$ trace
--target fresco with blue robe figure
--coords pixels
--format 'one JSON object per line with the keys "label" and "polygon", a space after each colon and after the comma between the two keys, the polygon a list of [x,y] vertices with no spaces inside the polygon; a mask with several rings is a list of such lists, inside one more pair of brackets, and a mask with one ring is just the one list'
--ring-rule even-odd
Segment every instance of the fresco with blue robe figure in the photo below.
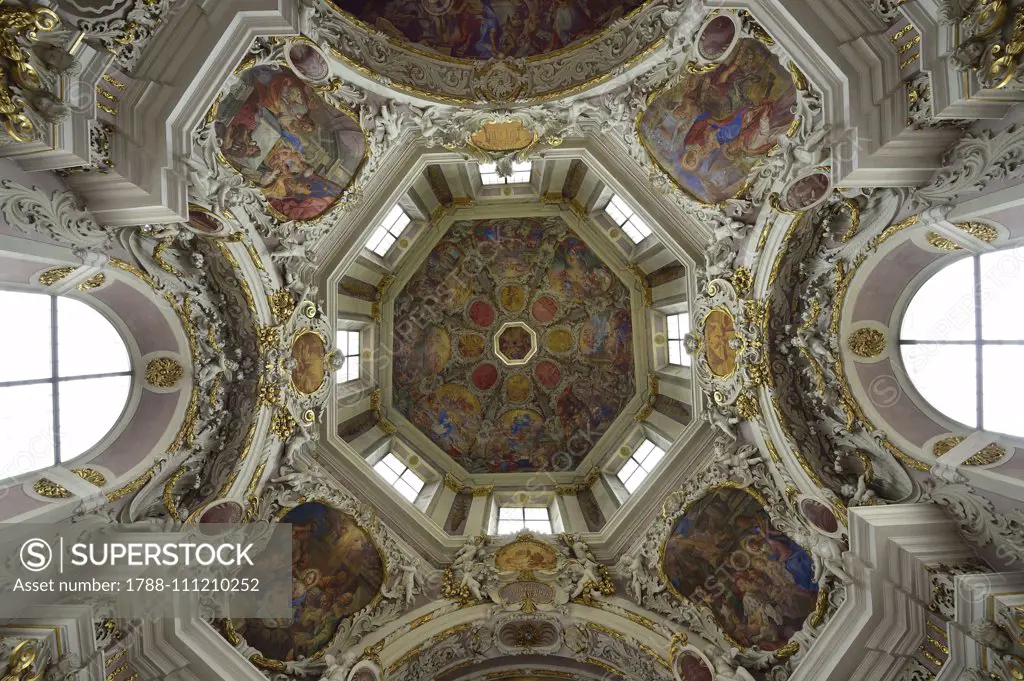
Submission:
{"label": "fresco with blue robe figure", "polygon": [[807,552],[788,536],[774,527],[766,511],[753,496],[740,489],[719,488],[693,503],[678,520],[665,547],[662,566],[665,574],[677,594],[709,609],[727,634],[744,647],[757,647],[767,651],[779,650],[802,626],[804,621],[815,609],[818,587],[813,580],[813,563]]}
{"label": "fresco with blue robe figure", "polygon": [[704,203],[714,204],[736,196],[744,190],[751,171],[777,144],[779,135],[787,133],[795,118],[796,89],[791,76],[775,56],[762,43],[748,39],[740,42],[727,60],[710,73],[690,75],[654,99],[639,121],[639,134],[652,157],[685,191]]}
{"label": "fresco with blue robe figure", "polygon": [[290,70],[280,66],[262,65],[243,72],[234,87],[225,94],[217,108],[215,129],[221,142],[220,150],[230,165],[259,188],[277,213],[290,220],[310,220],[320,216],[338,201],[367,155],[365,136],[354,118],[325,104],[316,93]]}
{"label": "fresco with blue robe figure", "polygon": [[470,59],[488,59],[496,57],[520,58],[541,55],[566,47],[581,39],[598,33],[613,22],[641,6],[643,0],[465,0],[330,0],[335,6],[387,35],[448,56]]}
{"label": "fresco with blue robe figure", "polygon": [[292,618],[237,620],[235,625],[246,641],[270,660],[291,661],[310,657],[330,644],[342,621],[367,606],[376,598],[386,577],[382,559],[370,536],[349,516],[320,502],[309,502],[292,508],[280,521],[292,524]]}

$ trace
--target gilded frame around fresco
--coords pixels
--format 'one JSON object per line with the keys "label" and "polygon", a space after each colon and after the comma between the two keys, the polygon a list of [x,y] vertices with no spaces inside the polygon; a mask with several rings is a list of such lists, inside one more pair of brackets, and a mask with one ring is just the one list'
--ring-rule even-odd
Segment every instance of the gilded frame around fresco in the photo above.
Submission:
{"label": "gilded frame around fresco", "polygon": [[[274,516],[274,522],[280,522],[283,517],[297,507],[310,503],[318,503],[352,520],[368,537],[381,563],[382,569],[382,577],[381,584],[374,598],[356,613],[352,613],[349,617],[354,617],[362,613],[371,611],[381,600],[390,577],[388,562],[374,538],[373,528],[361,523],[357,516],[334,505],[329,499],[322,497],[305,498],[299,496],[299,501],[293,505],[281,507]],[[262,670],[284,672],[286,668],[284,661],[268,658],[259,653],[255,653],[248,658],[251,663]],[[220,622],[225,637],[234,647],[246,640],[237,630],[232,620],[224,619]],[[307,659],[319,659],[336,643],[341,631],[340,625],[331,640],[323,646],[309,655]]]}
{"label": "gilded frame around fresco", "polygon": [[284,50],[297,43],[316,45],[304,37],[298,37],[286,43],[280,39],[271,39],[273,45],[282,47],[282,53],[275,58],[265,62],[258,62],[254,57],[247,57],[233,70],[231,78],[224,84],[204,118],[205,124],[209,126],[215,123],[224,94],[236,86],[238,79],[245,73],[258,66],[271,66],[280,68],[290,73],[307,87],[313,90],[320,102],[326,106],[350,118],[363,133],[364,143],[364,153],[347,184],[343,187],[340,195],[326,208],[320,213],[312,218],[294,219],[283,214],[273,206],[263,193],[261,187],[241,174],[228,160],[222,151],[219,142],[214,147],[217,161],[225,168],[236,174],[248,186],[260,192],[265,209],[276,220],[301,225],[315,223],[334,210],[346,193],[353,191],[361,179],[361,174],[372,154],[372,140],[371,133],[362,128],[359,114],[355,110],[322,96],[323,91],[330,89],[333,82],[329,75],[327,84],[310,81],[295,72],[287,61]]}
{"label": "gilded frame around fresco", "polygon": [[330,374],[329,368],[327,364],[332,353],[330,344],[324,335],[318,330],[306,327],[300,327],[293,335],[289,345],[289,349],[293,354],[295,345],[302,336],[309,335],[315,335],[320,341],[324,348],[324,375],[316,390],[307,393],[299,389],[294,380],[294,371],[289,376],[289,387],[296,393],[305,397],[315,394],[323,387],[323,383],[327,380]]}
{"label": "gilded frame around fresco", "polygon": [[[475,65],[487,61],[479,58],[455,57],[420,47],[411,41],[399,39],[374,27],[342,8],[333,0],[328,0],[327,4],[331,10],[375,38],[385,42],[394,48],[404,50],[423,57],[450,64]],[[592,34],[563,47],[552,51],[520,58],[527,64],[563,57],[577,50],[606,37],[614,32],[615,28],[609,25]],[[617,22],[630,22],[657,0],[645,0],[640,5],[618,19]]]}
{"label": "gilded frame around fresco", "polygon": [[[668,515],[663,508],[662,517],[669,530],[659,548],[657,569],[659,578],[673,597],[711,617],[726,640],[732,645],[741,650],[750,650],[754,648],[745,646],[725,631],[717,615],[708,607],[682,595],[668,577],[664,569],[667,545],[673,536],[675,528],[681,518],[697,503],[719,490],[740,490],[755,500],[768,516],[772,524],[778,529],[777,521],[771,510],[771,505],[766,497],[751,486],[732,481],[726,481],[710,485],[682,504],[676,512]],[[823,585],[819,584],[815,610],[807,618],[820,618],[819,612],[827,605],[827,590]],[[786,536],[810,555],[810,550],[788,534]],[[789,642],[784,647],[774,651],[762,651],[777,655],[793,642]]]}
{"label": "gilded frame around fresco", "polygon": [[[789,56],[772,49],[777,43],[758,26],[758,30],[753,30],[745,35],[739,30],[730,47],[716,60],[710,61],[704,66],[698,66],[696,62],[690,62],[691,69],[683,70],[681,74],[647,94],[644,109],[638,112],[634,121],[634,135],[643,149],[651,165],[667,177],[678,190],[691,200],[704,207],[715,209],[724,209],[728,201],[734,200],[744,195],[750,188],[753,183],[756,172],[764,163],[763,157],[757,160],[749,172],[746,181],[740,189],[730,197],[715,203],[709,203],[697,197],[688,189],[682,186],[669,169],[664,166],[654,153],[641,133],[641,123],[645,115],[655,101],[689,77],[700,77],[712,72],[724,64],[735,52],[744,40],[752,40],[763,43],[779,60],[781,65],[793,75],[792,81],[796,90],[797,102],[807,90],[807,83],[795,62]],[[803,124],[802,116],[797,113],[784,136],[793,137]],[[717,10],[708,14],[697,35],[701,34],[711,19],[719,14]],[[763,156],[769,155],[780,146],[777,142]]]}

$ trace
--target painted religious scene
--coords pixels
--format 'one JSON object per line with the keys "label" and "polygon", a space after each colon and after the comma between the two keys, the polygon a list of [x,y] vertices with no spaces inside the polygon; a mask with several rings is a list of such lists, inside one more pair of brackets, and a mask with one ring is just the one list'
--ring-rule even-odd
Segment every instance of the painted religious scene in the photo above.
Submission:
{"label": "painted religious scene", "polygon": [[640,119],[639,134],[652,157],[683,189],[701,202],[713,204],[735,197],[743,191],[753,168],[777,143],[779,136],[787,133],[795,118],[796,88],[790,75],[775,56],[761,42],[745,39],[738,44],[728,59],[710,73],[690,75],[656,98]]}
{"label": "painted religious scene", "polygon": [[773,526],[767,513],[755,498],[741,489],[724,488],[715,490],[693,504],[678,520],[666,545],[663,558],[664,573],[678,594],[711,610],[725,632],[745,647],[757,647],[767,651],[778,650],[799,630],[816,605],[818,586],[812,580],[814,570],[811,558],[803,548]]}
{"label": "painted religious scene", "polygon": [[426,49],[456,58],[487,59],[498,57],[518,58],[542,55],[568,46],[581,39],[598,33],[613,22],[625,16],[643,4],[642,0],[507,0],[330,0],[334,5],[383,33]]}
{"label": "painted religious scene", "polygon": [[454,223],[396,299],[393,384],[396,410],[470,473],[559,470],[574,469],[606,431],[635,392],[632,321],[629,292],[623,283],[560,218],[518,218]]}
{"label": "painted religious scene", "polygon": [[286,67],[266,65],[255,67],[243,73],[238,82],[223,98],[217,110],[216,129],[222,153],[233,168],[259,187],[275,211],[289,220],[311,220],[323,214],[339,199],[362,163],[367,152],[364,134],[354,118],[329,106],[306,84]]}
{"label": "painted religious scene", "polygon": [[318,502],[300,504],[287,513],[280,522],[292,523],[292,600],[293,616],[289,619],[245,619],[236,624],[238,631],[268,659],[290,661],[310,656],[326,647],[332,640],[341,622],[371,603],[377,595],[385,579],[384,564],[369,535],[357,525],[353,518]]}

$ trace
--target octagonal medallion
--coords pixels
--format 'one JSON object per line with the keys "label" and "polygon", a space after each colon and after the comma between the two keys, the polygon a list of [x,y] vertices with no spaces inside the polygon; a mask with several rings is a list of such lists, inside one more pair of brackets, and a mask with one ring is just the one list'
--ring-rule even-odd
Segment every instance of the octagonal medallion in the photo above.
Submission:
{"label": "octagonal medallion", "polygon": [[608,430],[636,392],[630,293],[625,284],[560,217],[519,217],[456,222],[445,233],[395,298],[392,384],[394,409],[469,473],[574,470]]}
{"label": "octagonal medallion", "polygon": [[537,352],[537,334],[523,322],[507,322],[499,330],[494,339],[494,351],[496,356],[508,366],[515,366],[527,364]]}

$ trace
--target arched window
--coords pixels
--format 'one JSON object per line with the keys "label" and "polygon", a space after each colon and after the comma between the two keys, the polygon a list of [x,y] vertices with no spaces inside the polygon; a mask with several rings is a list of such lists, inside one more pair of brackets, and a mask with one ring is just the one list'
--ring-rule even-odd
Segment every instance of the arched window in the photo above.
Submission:
{"label": "arched window", "polygon": [[78,300],[34,293],[0,291],[0,310],[6,328],[0,338],[0,478],[5,479],[72,460],[90,450],[114,427],[124,410],[131,387],[131,367],[126,345],[113,325],[95,309]]}
{"label": "arched window", "polygon": [[969,427],[1024,437],[1024,328],[1024,247],[972,256],[955,261],[928,279],[911,300],[903,320],[900,342],[903,361],[910,379],[924,398],[946,416]]}

